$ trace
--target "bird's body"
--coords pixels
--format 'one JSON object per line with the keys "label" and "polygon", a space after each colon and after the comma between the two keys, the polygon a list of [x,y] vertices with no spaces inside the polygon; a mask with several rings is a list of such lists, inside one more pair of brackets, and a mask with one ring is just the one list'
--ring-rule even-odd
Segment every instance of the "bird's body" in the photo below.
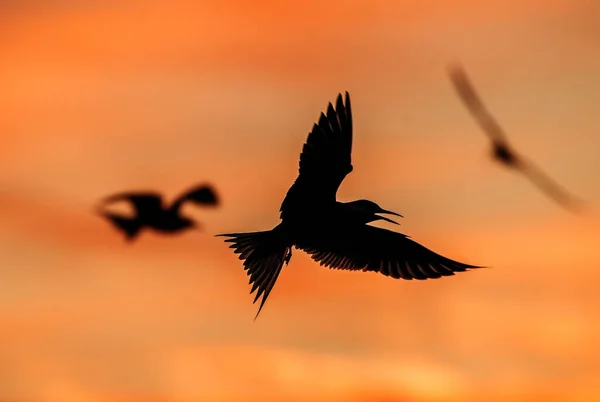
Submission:
{"label": "bird's body", "polygon": [[305,251],[321,265],[336,269],[375,271],[394,278],[411,279],[437,278],[452,275],[456,272],[479,267],[450,260],[429,250],[402,234],[368,225],[372,221],[383,220],[396,224],[393,220],[377,214],[401,215],[383,209],[370,200],[358,200],[344,203],[336,200],[336,193],[343,180],[353,169],[351,162],[352,138],[352,116],[349,96],[346,91],[345,105],[339,93],[335,109],[330,102],[326,114],[322,113],[319,120],[309,134],[300,156],[299,175],[285,196],[280,209],[281,223],[271,230],[258,232],[221,234],[231,246],[243,261],[252,285],[251,293],[258,290],[254,302],[263,294],[257,317],[265,303],[284,264],[289,262],[293,247]]}
{"label": "bird's body", "polygon": [[540,170],[532,162],[528,161],[511,147],[503,130],[488,111],[475,90],[465,71],[459,66],[452,66],[449,70],[450,79],[461,100],[489,138],[492,146],[492,157],[504,166],[518,170],[549,196],[564,207],[574,210],[580,206],[580,201],[569,194]]}
{"label": "bird's body", "polygon": [[511,149],[504,144],[494,143],[492,146],[492,157],[505,165],[509,167],[519,167],[519,159]]}
{"label": "bird's body", "polygon": [[128,217],[101,209],[97,210],[99,214],[111,222],[115,227],[126,235],[126,239],[131,240],[135,239],[144,227],[163,234],[175,234],[198,226],[193,220],[181,214],[181,207],[186,202],[192,202],[199,205],[214,206],[219,203],[215,192],[211,187],[203,185],[185,192],[181,195],[168,207],[163,204],[162,194],[154,192],[132,192],[115,194],[105,198],[103,204],[121,201],[127,201],[132,204],[136,214],[132,217]]}

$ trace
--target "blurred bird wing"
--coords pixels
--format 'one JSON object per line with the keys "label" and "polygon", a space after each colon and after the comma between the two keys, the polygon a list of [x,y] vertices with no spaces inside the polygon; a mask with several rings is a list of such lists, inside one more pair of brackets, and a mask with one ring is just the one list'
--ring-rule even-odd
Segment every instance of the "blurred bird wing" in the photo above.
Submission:
{"label": "blurred bird wing", "polygon": [[508,141],[505,133],[483,104],[466,73],[462,67],[458,66],[452,66],[449,70],[450,79],[463,103],[487,135],[495,142],[502,143],[506,145]]}
{"label": "blurred bird wing", "polygon": [[582,201],[571,195],[531,162],[528,161],[521,163],[521,170],[532,182],[535,185],[543,191],[547,195],[553,199],[562,206],[574,212],[578,211],[580,206],[582,205]]}
{"label": "blurred bird wing", "polygon": [[175,199],[174,204],[182,204],[183,202],[190,201],[196,204],[213,206],[218,205],[219,199],[216,192],[212,186],[207,184],[204,184],[190,188],[183,192]]}
{"label": "blurred bird wing", "polygon": [[108,212],[104,211],[100,211],[99,214],[103,217],[107,219],[115,229],[119,230],[126,234],[127,238],[131,240],[135,238],[141,228],[141,225],[139,219],[135,218],[126,217]]}
{"label": "blurred bird wing", "polygon": [[119,193],[106,197],[103,201],[103,203],[110,203],[120,201],[127,201],[131,203],[135,209],[138,217],[148,214],[152,214],[162,210],[163,207],[162,202],[162,196],[155,192],[145,192],[127,193]]}
{"label": "blurred bird wing", "polygon": [[457,262],[442,256],[413,241],[403,234],[371,226],[366,225],[352,230],[338,230],[334,233],[322,232],[313,239],[296,246],[308,253],[314,260],[327,267],[336,269],[374,271],[393,278],[410,280],[415,279],[421,280],[454,275],[454,273],[480,267]]}
{"label": "blurred bird wing", "polygon": [[290,205],[308,202],[320,203],[325,202],[335,202],[337,190],[347,174],[351,172],[353,168],[351,162],[352,140],[353,133],[351,105],[348,92],[345,92],[345,105],[342,99],[342,95],[338,94],[335,107],[329,102],[326,113],[321,113],[318,123],[314,124],[300,155],[299,168],[299,174],[295,182],[288,192],[282,204],[280,212],[284,212]]}

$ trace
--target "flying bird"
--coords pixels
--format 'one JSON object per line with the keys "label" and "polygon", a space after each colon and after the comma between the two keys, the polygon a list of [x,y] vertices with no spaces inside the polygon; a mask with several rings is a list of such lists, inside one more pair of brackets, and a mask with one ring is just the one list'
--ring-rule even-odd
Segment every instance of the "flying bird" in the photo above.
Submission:
{"label": "flying bird", "polygon": [[182,215],[180,210],[182,205],[187,202],[203,206],[214,207],[219,204],[219,199],[214,189],[209,185],[203,184],[186,191],[174,200],[170,206],[164,205],[162,195],[156,192],[124,192],[111,195],[103,199],[102,205],[122,201],[130,202],[136,212],[133,218],[114,213],[98,208],[97,212],[106,219],[118,230],[122,231],[125,235],[127,240],[132,241],[138,236],[142,228],[146,227],[164,234],[171,234],[200,226],[191,219]]}
{"label": "flying bird", "polygon": [[372,222],[381,220],[396,224],[397,222],[380,214],[403,216],[397,213],[383,209],[374,202],[364,199],[347,202],[336,201],[336,193],[343,180],[353,169],[351,158],[353,131],[352,114],[349,93],[345,92],[345,104],[342,95],[338,94],[335,107],[329,102],[326,113],[321,113],[318,123],[314,124],[300,155],[299,174],[283,200],[279,211],[281,221],[273,230],[245,233],[221,234],[239,256],[250,279],[251,289],[250,294],[257,291],[253,304],[263,295],[255,320],[259,315],[279,275],[284,263],[289,264],[294,247],[307,253],[322,266],[337,269],[360,271],[374,271],[396,279],[421,280],[446,276],[472,268],[482,268],[452,260],[437,254],[412,240],[407,235],[368,225]]}
{"label": "flying bird", "polygon": [[581,202],[571,195],[545,174],[530,161],[528,161],[511,147],[503,130],[487,110],[480,99],[466,73],[462,67],[455,65],[448,67],[450,79],[463,103],[492,142],[492,157],[505,166],[520,171],[545,193],[564,207],[574,211]]}

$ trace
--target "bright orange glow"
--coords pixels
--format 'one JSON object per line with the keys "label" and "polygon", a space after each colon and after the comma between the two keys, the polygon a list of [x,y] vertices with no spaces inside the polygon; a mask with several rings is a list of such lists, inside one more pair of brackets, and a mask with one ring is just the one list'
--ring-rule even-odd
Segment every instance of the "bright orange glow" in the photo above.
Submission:
{"label": "bright orange glow", "polygon": [[[412,1],[408,0],[258,1],[114,1],[66,2],[54,1],[0,5],[0,134],[0,401],[230,402],[235,401],[399,402],[588,401],[600,399],[599,247],[600,53],[599,5],[581,0]],[[278,223],[278,207],[297,173],[299,151],[318,114],[343,90],[351,92],[354,118],[353,170],[339,190],[340,199],[368,198],[405,216],[399,230],[432,249],[457,260],[491,267],[434,281],[397,281],[375,274],[326,270],[298,250],[280,277],[257,322],[242,264],[215,233],[269,229]],[[213,182],[224,201],[221,210],[184,209],[202,223],[202,231],[166,239],[145,231],[136,243],[128,244],[91,210],[102,196],[125,189],[158,189],[171,198],[193,183]],[[483,99],[518,148],[574,193],[589,201],[587,213],[576,217],[558,208],[522,177],[491,162],[487,141],[456,96],[445,73],[448,62],[462,61]]]}

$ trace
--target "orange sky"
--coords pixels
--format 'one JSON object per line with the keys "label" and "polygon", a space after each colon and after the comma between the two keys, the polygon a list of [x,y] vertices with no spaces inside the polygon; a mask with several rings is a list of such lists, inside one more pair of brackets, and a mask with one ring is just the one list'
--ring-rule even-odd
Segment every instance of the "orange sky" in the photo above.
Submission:
{"label": "orange sky", "polygon": [[[600,149],[600,27],[597,22],[600,6],[585,0],[411,1],[407,0],[257,1],[118,1],[51,1],[1,2],[0,7],[0,130],[3,142],[0,152],[0,401],[102,401],[145,402],[320,401],[324,402],[585,401],[600,399],[599,249]],[[215,233],[269,229],[278,223],[278,207],[296,175],[301,146],[319,113],[343,90],[351,92],[355,126],[354,169],[338,192],[340,200],[367,198],[404,215],[400,231],[452,259],[494,267],[433,281],[398,281],[371,273],[339,272],[320,267],[298,250],[283,272],[257,322],[243,266]],[[101,196],[125,189],[159,189],[171,198],[192,183],[214,181],[224,202],[220,211],[184,209],[203,224],[203,231],[165,239],[147,231],[131,246],[89,211]],[[518,147],[564,186],[590,202],[587,214],[575,217],[553,204],[524,179],[491,163],[485,138],[453,92],[445,72],[447,62],[462,61],[484,101]]]}

